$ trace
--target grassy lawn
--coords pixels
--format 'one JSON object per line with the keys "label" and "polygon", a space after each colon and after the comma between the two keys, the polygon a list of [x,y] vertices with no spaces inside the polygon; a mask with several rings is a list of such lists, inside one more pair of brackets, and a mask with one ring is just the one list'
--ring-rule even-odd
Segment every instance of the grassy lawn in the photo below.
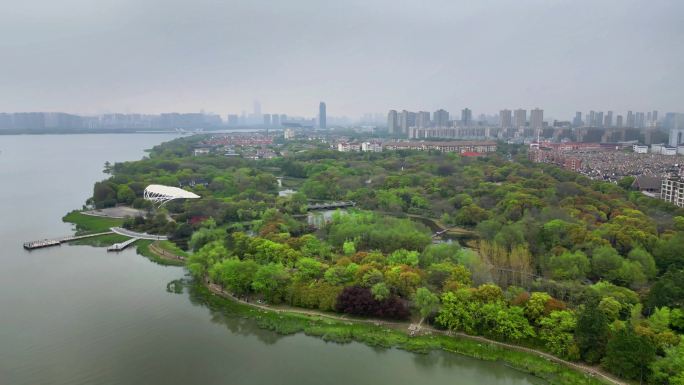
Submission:
{"label": "grassy lawn", "polygon": [[89,238],[80,239],[69,243],[73,245],[88,245],[96,247],[106,247],[111,245],[115,243],[120,243],[125,241],[129,239],[129,237],[124,236],[117,234],[108,234]]}
{"label": "grassy lawn", "polygon": [[182,261],[164,258],[161,257],[151,251],[149,247],[154,241],[148,240],[140,240],[136,242],[136,250],[138,254],[143,256],[158,264],[168,266],[183,266],[184,262]]}
{"label": "grassy lawn", "polygon": [[595,385],[606,384],[606,382],[533,354],[503,348],[495,345],[458,337],[450,337],[442,335],[429,335],[410,337],[403,331],[367,324],[340,321],[318,316],[310,316],[294,313],[267,311],[251,307],[214,294],[201,284],[195,283],[190,288],[191,296],[206,304],[212,311],[229,316],[253,319],[259,327],[283,334],[302,333],[318,337],[330,342],[345,343],[355,341],[379,348],[396,348],[423,354],[439,349],[446,351],[489,361],[500,361],[511,367],[547,380],[550,384],[579,385]]}
{"label": "grassy lawn", "polygon": [[190,254],[187,252],[181,249],[174,243],[170,241],[166,240],[162,241],[158,242],[159,247],[175,255],[180,256],[187,258]]}
{"label": "grassy lawn", "polygon": [[120,226],[123,224],[123,219],[100,217],[85,215],[77,211],[72,211],[62,218],[63,221],[74,224],[76,228],[76,234],[79,235],[109,231],[110,228]]}

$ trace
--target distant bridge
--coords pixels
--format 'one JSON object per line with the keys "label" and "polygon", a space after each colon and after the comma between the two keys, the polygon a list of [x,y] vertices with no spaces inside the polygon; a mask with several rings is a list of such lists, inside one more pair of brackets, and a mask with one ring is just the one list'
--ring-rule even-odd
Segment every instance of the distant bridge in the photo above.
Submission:
{"label": "distant bridge", "polygon": [[333,202],[326,202],[310,204],[307,207],[307,211],[322,210],[329,210],[341,208],[354,207],[356,203],[352,201],[335,201]]}

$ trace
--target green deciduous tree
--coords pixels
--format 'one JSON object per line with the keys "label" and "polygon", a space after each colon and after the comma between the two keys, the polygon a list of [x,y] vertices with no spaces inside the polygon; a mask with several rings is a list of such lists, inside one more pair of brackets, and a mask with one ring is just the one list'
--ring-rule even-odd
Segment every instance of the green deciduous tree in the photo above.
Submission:
{"label": "green deciduous tree", "polygon": [[567,309],[560,311],[553,311],[548,316],[542,317],[539,321],[540,328],[539,331],[539,337],[544,342],[544,346],[552,353],[564,359],[575,360],[579,359],[579,349],[574,339],[573,334],[575,330],[577,322],[575,314]]}
{"label": "green deciduous tree", "polygon": [[421,317],[425,318],[438,310],[440,301],[438,296],[431,292],[426,288],[422,287],[417,289],[414,295],[413,300],[415,305],[418,309]]}
{"label": "green deciduous tree", "polygon": [[604,354],[609,335],[608,319],[604,313],[600,311],[595,300],[592,300],[579,312],[576,326],[575,339],[579,348],[581,357],[589,363],[596,363],[600,361]]}
{"label": "green deciduous tree", "polygon": [[602,365],[611,372],[619,376],[630,379],[638,379],[642,381],[649,375],[649,365],[656,359],[656,348],[649,338],[637,334],[629,327],[618,331],[609,341],[606,348],[606,356],[602,361]]}
{"label": "green deciduous tree", "polygon": [[664,357],[656,360],[652,363],[650,368],[652,372],[651,379],[653,384],[676,385],[684,385],[684,337],[679,337],[682,339],[677,346],[666,349]]}
{"label": "green deciduous tree", "polygon": [[276,303],[281,301],[285,293],[286,286],[290,278],[290,275],[282,264],[274,263],[268,263],[270,264],[260,266],[254,276],[252,284],[252,289],[256,292],[262,295],[268,300]]}

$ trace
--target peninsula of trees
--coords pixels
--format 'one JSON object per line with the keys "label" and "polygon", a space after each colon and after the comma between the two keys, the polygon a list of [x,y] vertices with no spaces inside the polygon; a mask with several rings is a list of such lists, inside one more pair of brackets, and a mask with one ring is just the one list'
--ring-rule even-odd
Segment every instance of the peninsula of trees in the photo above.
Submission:
{"label": "peninsula of trees", "polygon": [[[684,231],[684,210],[629,190],[629,184],[594,181],[554,166],[528,162],[522,147],[500,145],[497,153],[475,158],[443,153],[400,151],[376,153],[340,153],[306,142],[291,142],[276,149],[283,156],[259,161],[213,154],[193,157],[193,150],[203,139],[202,135],[172,141],[155,147],[144,160],[108,165],[109,179],[96,183],[90,203],[97,208],[123,204],[149,210],[148,216],[128,219],[124,225],[137,230],[168,234],[173,242],[190,253],[186,265],[194,277],[215,282],[237,297],[371,318],[420,321],[438,329],[448,329],[543,350],[567,360],[599,365],[619,377],[657,384],[684,384]],[[163,209],[154,209],[141,196],[147,184],[178,185],[200,195],[202,199],[167,203]],[[353,200],[356,208],[339,211],[320,221],[306,207],[311,201]]]}

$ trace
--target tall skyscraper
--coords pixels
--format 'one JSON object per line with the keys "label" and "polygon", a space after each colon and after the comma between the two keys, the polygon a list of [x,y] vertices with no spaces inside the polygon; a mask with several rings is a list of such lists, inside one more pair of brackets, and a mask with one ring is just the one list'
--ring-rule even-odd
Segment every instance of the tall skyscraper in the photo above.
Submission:
{"label": "tall skyscraper", "polygon": [[505,129],[513,127],[512,116],[512,114],[511,110],[505,109],[500,111],[500,124],[501,122],[500,128]]}
{"label": "tall skyscraper", "polygon": [[636,112],[635,115],[635,127],[638,128],[644,128],[645,126],[645,116],[643,112]]}
{"label": "tall skyscraper", "polygon": [[631,128],[637,127],[636,126],[634,120],[634,113],[631,111],[627,111],[627,121],[625,122],[625,126]]}
{"label": "tall skyscraper", "polygon": [[449,112],[443,109],[439,109],[433,113],[433,122],[436,127],[447,127],[449,123]]}
{"label": "tall skyscraper", "polygon": [[586,116],[587,117],[587,121],[585,125],[591,127],[596,127],[596,112],[592,110],[588,112]]}
{"label": "tall skyscraper", "polygon": [[536,108],[530,111],[530,128],[533,130],[537,131],[542,129],[543,127],[543,110],[538,108]]}
{"label": "tall skyscraper", "polygon": [[391,110],[388,112],[387,119],[388,133],[393,134],[397,133],[399,128],[398,115],[396,110]]}
{"label": "tall skyscraper", "polygon": [[405,110],[402,110],[399,120],[400,123],[401,133],[407,135],[410,127],[414,127],[416,122],[416,113]]}
{"label": "tall skyscraper", "polygon": [[327,127],[326,105],[324,102],[320,102],[319,107],[319,128],[322,129],[326,129]]}
{"label": "tall skyscraper", "polygon": [[657,110],[653,110],[652,113],[652,120],[653,122],[657,122],[658,120],[658,112]]}
{"label": "tall skyscraper", "polygon": [[280,120],[281,124],[284,124],[288,119],[287,115],[285,114],[281,114],[280,116]]}
{"label": "tall skyscraper", "polygon": [[263,114],[263,124],[266,126],[270,126],[272,122],[271,121],[271,115],[269,114]]}
{"label": "tall skyscraper", "polygon": [[281,125],[280,120],[280,115],[276,114],[272,114],[271,117],[271,122],[272,126],[277,127],[278,127]]}
{"label": "tall skyscraper", "polygon": [[461,122],[463,126],[468,127],[472,124],[472,112],[470,109],[466,108],[462,110],[461,115]]}
{"label": "tall skyscraper", "polygon": [[674,147],[684,144],[684,114],[680,113],[673,113],[672,118],[671,127],[669,131],[669,146]]}
{"label": "tall skyscraper", "polygon": [[602,111],[600,111],[596,113],[595,120],[596,118],[595,125],[597,127],[603,127],[604,125],[604,115]]}
{"label": "tall skyscraper", "polygon": [[635,126],[635,120],[634,115],[632,111],[628,111],[627,113],[626,122],[626,127],[630,128],[634,128]]}
{"label": "tall skyscraper", "polygon": [[607,127],[612,127],[613,125],[613,111],[608,111],[605,116],[604,121],[604,126]]}
{"label": "tall skyscraper", "polygon": [[576,127],[580,127],[582,124],[582,113],[578,111],[578,113],[577,111],[573,120],[573,126]]}
{"label": "tall skyscraper", "polygon": [[618,128],[622,128],[623,126],[623,116],[621,115],[617,115],[616,122],[616,127]]}
{"label": "tall skyscraper", "polygon": [[516,109],[514,112],[514,116],[515,128],[519,130],[521,130],[525,128],[527,120],[527,113],[525,109]]}
{"label": "tall skyscraper", "polygon": [[416,126],[420,128],[426,128],[430,127],[430,113],[426,111],[420,111],[417,113],[416,120]]}

